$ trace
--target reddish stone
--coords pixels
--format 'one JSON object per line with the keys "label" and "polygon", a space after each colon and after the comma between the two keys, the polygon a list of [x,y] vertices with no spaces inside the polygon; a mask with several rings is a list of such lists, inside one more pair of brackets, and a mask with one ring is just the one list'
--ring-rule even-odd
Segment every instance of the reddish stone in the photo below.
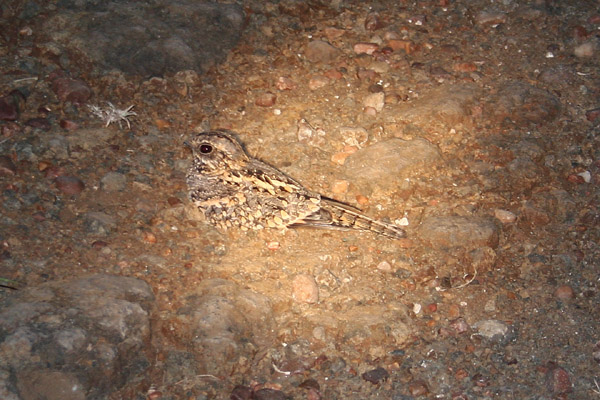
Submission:
{"label": "reddish stone", "polygon": [[554,292],[554,296],[560,300],[568,300],[574,298],[574,292],[571,286],[567,285],[560,285]]}
{"label": "reddish stone", "polygon": [[409,40],[405,40],[393,39],[388,41],[388,46],[394,50],[395,51],[400,50],[404,50],[406,54],[410,54],[414,51],[414,47],[411,41]]}
{"label": "reddish stone", "polygon": [[366,54],[370,55],[377,50],[378,50],[379,46],[375,43],[361,42],[355,44],[353,48],[355,53],[358,54]]}
{"label": "reddish stone", "polygon": [[276,84],[278,90],[292,90],[296,89],[297,86],[295,82],[291,79],[287,77],[278,77],[278,80]]}
{"label": "reddish stone", "polygon": [[385,26],[379,14],[374,12],[373,13],[369,13],[365,19],[365,21],[364,26],[367,31],[374,31],[379,29]]}
{"label": "reddish stone", "polygon": [[68,131],[72,131],[78,129],[80,125],[75,122],[70,120],[64,120],[64,119],[60,121],[60,127]]}
{"label": "reddish stone", "polygon": [[586,113],[586,119],[591,122],[595,122],[598,118],[600,115],[600,108],[595,108],[597,109],[588,110]]}
{"label": "reddish stone", "polygon": [[578,25],[573,28],[573,36],[575,40],[581,41],[587,39],[589,35],[589,33],[583,26],[579,25]]}
{"label": "reddish stone", "polygon": [[45,118],[32,118],[28,120],[24,123],[28,126],[45,131],[47,131],[51,129],[51,125],[49,121]]}
{"label": "reddish stone", "polygon": [[68,77],[58,77],[52,81],[52,89],[60,100],[64,102],[68,101],[81,104],[85,103],[91,96],[92,92],[88,85],[84,81],[70,78]]}
{"label": "reddish stone", "polygon": [[3,175],[15,175],[16,171],[16,167],[11,158],[7,156],[0,156],[0,176]]}
{"label": "reddish stone", "polygon": [[11,121],[15,121],[18,117],[18,110],[16,104],[15,105],[10,96],[5,96],[0,99],[0,120]]}
{"label": "reddish stone", "polygon": [[555,395],[570,393],[572,390],[572,384],[568,373],[564,369],[552,362],[548,364],[548,371],[546,374],[546,385],[549,391]]}
{"label": "reddish stone", "polygon": [[473,72],[477,71],[477,67],[474,63],[466,62],[464,63],[460,63],[454,64],[453,69],[458,72]]}
{"label": "reddish stone", "polygon": [[262,107],[269,107],[274,105],[276,101],[276,95],[272,93],[265,93],[260,95],[259,95],[257,99],[255,100],[255,104]]}
{"label": "reddish stone", "polygon": [[409,391],[411,395],[416,397],[419,396],[424,396],[428,394],[429,392],[428,387],[425,381],[419,380],[418,380],[411,382],[409,385]]}
{"label": "reddish stone", "polygon": [[332,69],[325,72],[324,75],[326,77],[333,80],[338,80],[342,78],[343,78],[343,74],[339,71],[334,69]]}
{"label": "reddish stone", "polygon": [[55,183],[58,189],[65,194],[74,195],[81,193],[85,187],[84,183],[79,178],[72,176],[60,176],[55,179]]}

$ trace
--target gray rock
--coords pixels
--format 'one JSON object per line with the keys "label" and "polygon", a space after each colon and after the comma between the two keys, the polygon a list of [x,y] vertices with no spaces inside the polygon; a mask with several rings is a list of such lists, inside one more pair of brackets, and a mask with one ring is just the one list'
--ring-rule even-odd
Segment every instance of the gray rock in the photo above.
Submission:
{"label": "gray rock", "polygon": [[237,4],[228,4],[190,0],[141,2],[127,1],[94,1],[62,0],[59,14],[47,20],[45,30],[54,31],[56,25],[60,26],[64,34],[54,36],[57,41],[66,48],[88,56],[93,63],[120,70],[126,73],[149,76],[186,70],[195,70],[201,72],[224,60],[228,51],[236,44],[244,27],[245,16],[242,7]]}
{"label": "gray rock", "polygon": [[510,121],[516,124],[542,124],[550,122],[557,118],[561,111],[561,104],[558,98],[545,90],[539,89],[526,83],[517,81],[504,84],[492,98],[485,108],[486,117],[493,122],[503,122]]}
{"label": "gray rock", "polygon": [[[63,399],[108,398],[111,392],[120,388],[125,382],[141,374],[149,363],[142,350],[150,337],[150,313],[153,307],[154,299],[151,288],[144,282],[133,278],[104,275],[94,275],[65,281],[48,282],[37,287],[28,288],[0,302],[0,394],[3,399],[19,398],[26,399]],[[19,392],[19,397],[15,391],[15,385]]]}
{"label": "gray rock", "polygon": [[116,219],[115,217],[102,212],[88,212],[83,215],[84,223],[88,232],[93,234],[100,235],[106,235],[116,228]]}
{"label": "gray rock", "polygon": [[305,55],[308,60],[315,63],[327,63],[333,61],[340,53],[340,51],[329,43],[325,41],[319,40],[315,40],[306,45]]}
{"label": "gray rock", "polygon": [[37,369],[29,371],[24,371],[17,374],[17,385],[21,399],[71,400],[86,400],[86,394],[85,387],[76,376],[76,374],[45,369]]}
{"label": "gray rock", "polygon": [[499,234],[499,227],[490,219],[478,217],[452,216],[433,216],[425,219],[419,228],[419,235],[423,241],[429,243],[432,247],[437,248],[463,247],[470,249],[485,247],[495,248],[498,246]]}
{"label": "gray rock", "polygon": [[55,158],[61,160],[65,160],[69,158],[69,148],[67,139],[61,135],[56,135],[48,140],[49,153],[51,153],[50,158]]}
{"label": "gray rock", "polygon": [[418,99],[412,102],[400,104],[396,113],[396,118],[421,127],[426,127],[428,131],[431,129],[432,124],[441,124],[447,127],[462,123],[470,122],[471,118],[471,106],[478,102],[480,95],[480,90],[476,87],[472,85],[445,85],[422,94]]}
{"label": "gray rock", "polygon": [[126,188],[127,180],[126,175],[116,172],[109,172],[101,178],[101,189],[107,192],[117,192],[122,191]]}
{"label": "gray rock", "polygon": [[489,340],[490,340],[502,343],[506,343],[511,340],[515,338],[516,334],[513,328],[509,326],[505,323],[501,321],[497,320],[480,320],[472,325],[473,329],[477,331],[474,335],[479,335]]}
{"label": "gray rock", "polygon": [[367,188],[374,184],[383,189],[391,189],[398,185],[399,181],[410,176],[411,168],[432,164],[441,158],[439,150],[436,146],[424,139],[405,140],[397,138],[385,140],[359,150],[348,157],[344,165],[345,174],[354,182]]}
{"label": "gray rock", "polygon": [[79,149],[86,151],[91,150],[99,146],[105,146],[107,141],[112,137],[113,133],[108,128],[91,128],[89,129],[79,129],[71,132],[67,137],[72,152],[79,152]]}
{"label": "gray rock", "polygon": [[257,350],[271,344],[274,339],[272,330],[274,325],[271,306],[267,298],[261,295],[242,288],[228,281],[220,279],[205,280],[191,295],[184,300],[184,306],[178,310],[177,315],[181,331],[177,333],[182,339],[182,345],[186,345],[190,351],[197,354],[199,358],[199,373],[208,373],[215,374],[225,373],[243,357],[251,358]]}

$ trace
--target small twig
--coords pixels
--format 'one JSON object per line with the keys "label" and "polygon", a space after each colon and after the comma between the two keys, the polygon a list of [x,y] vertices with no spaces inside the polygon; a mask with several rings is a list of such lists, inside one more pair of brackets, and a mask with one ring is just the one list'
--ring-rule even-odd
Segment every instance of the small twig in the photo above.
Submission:
{"label": "small twig", "polygon": [[439,291],[445,291],[451,289],[460,289],[465,287],[469,285],[476,279],[477,275],[477,270],[475,270],[472,278],[470,279],[466,282],[460,285],[455,287],[451,287],[447,289],[440,287],[436,287],[436,290]]}
{"label": "small twig", "polygon": [[463,284],[456,287],[454,288],[457,289],[463,288],[465,287],[472,283],[475,279],[477,275],[477,270],[475,270],[474,273],[473,277],[468,281]]}
{"label": "small twig", "polygon": [[197,375],[191,378],[187,378],[187,377],[173,384],[178,385],[189,381],[194,378],[211,378],[217,380],[221,380],[221,379],[213,375],[209,374],[199,374],[201,375]]}
{"label": "small twig", "polygon": [[284,371],[279,369],[273,362],[272,365],[272,366],[276,372],[280,373],[284,375],[288,376],[292,374],[292,372],[288,371]]}
{"label": "small twig", "polygon": [[592,389],[593,392],[599,395],[600,395],[600,386],[595,378],[594,379],[594,383],[597,389],[596,391],[596,389]]}

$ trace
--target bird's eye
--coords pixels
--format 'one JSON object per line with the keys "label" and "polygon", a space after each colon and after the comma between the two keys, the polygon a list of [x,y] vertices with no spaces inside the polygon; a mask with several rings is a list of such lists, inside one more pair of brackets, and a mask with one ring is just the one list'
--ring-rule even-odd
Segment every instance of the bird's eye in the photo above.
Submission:
{"label": "bird's eye", "polygon": [[213,148],[211,145],[207,144],[202,144],[199,149],[200,149],[200,152],[204,154],[208,154],[212,152]]}

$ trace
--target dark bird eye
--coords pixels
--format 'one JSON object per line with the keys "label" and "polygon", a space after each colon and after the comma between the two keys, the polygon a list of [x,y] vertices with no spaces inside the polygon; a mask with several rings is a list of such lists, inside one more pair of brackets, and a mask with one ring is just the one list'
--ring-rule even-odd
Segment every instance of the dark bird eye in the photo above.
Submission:
{"label": "dark bird eye", "polygon": [[200,147],[200,152],[204,154],[208,154],[212,152],[213,148],[211,145],[207,144],[202,144]]}

